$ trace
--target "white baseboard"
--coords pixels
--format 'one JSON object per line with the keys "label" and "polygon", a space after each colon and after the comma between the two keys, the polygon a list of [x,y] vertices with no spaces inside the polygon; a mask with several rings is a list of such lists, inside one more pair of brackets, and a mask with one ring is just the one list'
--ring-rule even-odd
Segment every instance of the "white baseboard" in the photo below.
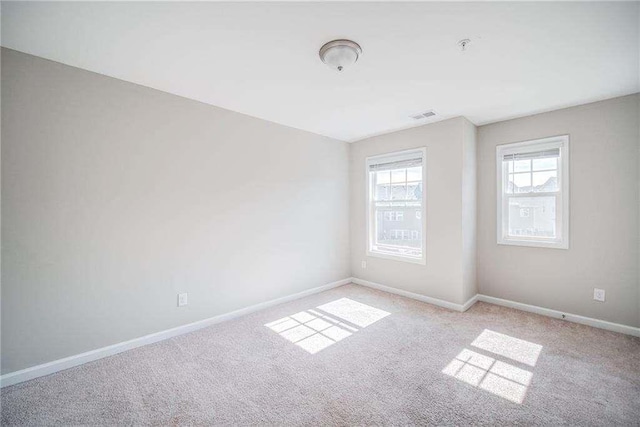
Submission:
{"label": "white baseboard", "polygon": [[516,309],[541,315],[581,324],[624,334],[640,337],[640,328],[615,323],[559,311],[503,299],[480,294],[477,294],[477,300],[479,301]]}
{"label": "white baseboard", "polygon": [[0,387],[8,386],[47,375],[129,350],[135,348],[167,339],[239,317],[280,304],[351,283],[351,277],[283,297],[261,303],[220,315],[137,338],[53,361],[6,374],[0,377]]}
{"label": "white baseboard", "polygon": [[474,305],[479,299],[479,294],[476,294],[467,301],[462,307],[462,311],[464,312],[466,311]]}
{"label": "white baseboard", "polygon": [[413,299],[445,308],[461,312],[465,311],[475,303],[477,295],[473,297],[464,304],[459,304],[407,291],[388,286],[354,277],[352,279],[353,283],[364,286]]}
{"label": "white baseboard", "polygon": [[347,284],[352,283],[372,288],[461,312],[466,311],[478,301],[507,307],[603,329],[630,335],[640,337],[640,328],[610,322],[517,302],[479,294],[471,298],[464,304],[459,304],[406,291],[357,278],[347,278],[294,294],[265,302],[195,322],[83,353],[13,372],[0,376],[0,386],[4,387],[37,378],[116,354],[135,348],[160,341],[233,319],[267,308]]}
{"label": "white baseboard", "polygon": [[640,328],[601,320],[541,307],[498,298],[480,294],[478,294],[471,298],[464,304],[458,304],[426,296],[357,278],[352,278],[353,283],[387,292],[461,312],[465,312],[470,308],[478,301],[516,309],[541,315],[581,324],[624,334],[640,337]]}

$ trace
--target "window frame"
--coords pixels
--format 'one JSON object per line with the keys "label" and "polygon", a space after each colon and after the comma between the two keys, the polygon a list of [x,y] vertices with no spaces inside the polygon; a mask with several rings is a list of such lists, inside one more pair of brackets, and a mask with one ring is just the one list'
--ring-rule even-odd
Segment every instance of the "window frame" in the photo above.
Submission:
{"label": "window frame", "polygon": [[[411,263],[415,264],[426,265],[426,221],[427,167],[427,152],[426,147],[419,147],[419,148],[387,153],[366,157],[365,162],[365,174],[366,196],[365,205],[366,225],[366,256]],[[372,225],[375,226],[375,209],[372,202],[374,189],[372,185],[369,169],[370,165],[380,163],[384,161],[391,161],[395,158],[408,157],[419,153],[422,159],[422,185],[421,216],[420,220],[422,227],[420,239],[422,248],[421,258],[386,253],[372,250],[375,237]]]}
{"label": "window frame", "polygon": [[[570,153],[569,134],[513,143],[496,145],[496,183],[497,195],[496,214],[497,220],[496,224],[497,244],[502,245],[564,249],[569,249],[570,188],[569,159]],[[503,156],[509,154],[534,152],[546,149],[553,149],[560,148],[560,156],[557,163],[557,178],[559,183],[557,192],[516,193],[507,195],[504,190],[508,172],[503,165]],[[558,201],[556,207],[556,230],[560,230],[555,239],[550,239],[538,237],[508,236],[508,203],[509,197],[548,197],[553,195]]]}

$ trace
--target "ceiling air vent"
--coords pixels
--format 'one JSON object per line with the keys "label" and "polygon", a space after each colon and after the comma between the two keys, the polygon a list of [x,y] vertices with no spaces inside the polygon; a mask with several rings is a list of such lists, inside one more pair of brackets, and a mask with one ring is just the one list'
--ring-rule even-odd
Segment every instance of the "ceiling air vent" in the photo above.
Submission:
{"label": "ceiling air vent", "polygon": [[411,118],[413,118],[415,120],[420,120],[431,117],[435,116],[437,114],[433,111],[429,111],[415,115],[412,115]]}

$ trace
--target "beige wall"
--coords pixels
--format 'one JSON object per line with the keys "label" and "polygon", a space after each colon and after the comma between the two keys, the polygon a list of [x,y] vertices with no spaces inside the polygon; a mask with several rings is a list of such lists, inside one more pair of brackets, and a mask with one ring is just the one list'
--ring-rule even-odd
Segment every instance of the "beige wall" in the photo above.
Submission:
{"label": "beige wall", "polygon": [[[640,257],[640,153],[640,94],[484,126],[477,128],[462,117],[347,144],[12,51],[2,49],[2,374],[216,315],[352,276],[459,304],[478,293],[640,327],[639,261]],[[496,245],[495,145],[567,133],[571,135],[571,248],[567,250]],[[426,266],[366,256],[365,157],[419,147],[427,147]],[[592,301],[593,286],[607,290],[607,303]],[[189,292],[189,306],[175,307],[178,292]]]}
{"label": "beige wall", "polygon": [[[639,108],[640,94],[628,96],[479,127],[478,136],[478,274],[479,293],[632,326],[640,326],[638,261],[639,241]],[[569,250],[496,245],[496,186],[495,145],[558,135],[570,134],[570,246]],[[606,303],[601,303],[593,300],[593,287],[606,289]]]}
{"label": "beige wall", "polygon": [[[2,374],[202,319],[349,277],[348,144],[22,54],[2,49]],[[189,292],[189,306],[177,308],[177,293]]]}
{"label": "beige wall", "polygon": [[[428,125],[370,138],[351,144],[350,156],[351,190],[351,259],[352,275],[358,278],[455,303],[466,302],[463,280],[469,289],[475,289],[473,263],[469,264],[470,252],[466,259],[463,255],[465,247],[469,252],[472,246],[471,228],[463,228],[463,181],[470,194],[474,192],[475,181],[473,168],[467,165],[463,174],[463,153],[468,154],[467,160],[473,160],[472,150],[473,126],[465,118],[456,118]],[[426,146],[427,175],[426,180],[426,265],[366,256],[366,184],[365,159],[370,156],[393,152]],[[361,267],[361,262],[367,260],[366,270]]]}
{"label": "beige wall", "polygon": [[477,127],[465,119],[463,123],[462,155],[462,257],[463,278],[462,279],[462,301],[465,302],[477,294],[478,290],[477,285],[477,274],[476,270],[477,262],[477,202],[476,198],[477,188]]}

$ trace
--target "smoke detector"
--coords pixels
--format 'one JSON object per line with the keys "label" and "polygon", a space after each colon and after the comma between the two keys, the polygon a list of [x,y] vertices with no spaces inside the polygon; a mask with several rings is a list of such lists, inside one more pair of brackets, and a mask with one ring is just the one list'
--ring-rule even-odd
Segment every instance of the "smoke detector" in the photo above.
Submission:
{"label": "smoke detector", "polygon": [[432,111],[428,111],[414,115],[411,115],[410,117],[415,120],[420,120],[435,116],[436,114],[435,112],[431,110]]}
{"label": "smoke detector", "polygon": [[338,71],[342,71],[346,67],[356,63],[362,53],[362,48],[356,43],[350,40],[341,39],[331,41],[325,44],[320,48],[319,55],[321,60],[330,67]]}

